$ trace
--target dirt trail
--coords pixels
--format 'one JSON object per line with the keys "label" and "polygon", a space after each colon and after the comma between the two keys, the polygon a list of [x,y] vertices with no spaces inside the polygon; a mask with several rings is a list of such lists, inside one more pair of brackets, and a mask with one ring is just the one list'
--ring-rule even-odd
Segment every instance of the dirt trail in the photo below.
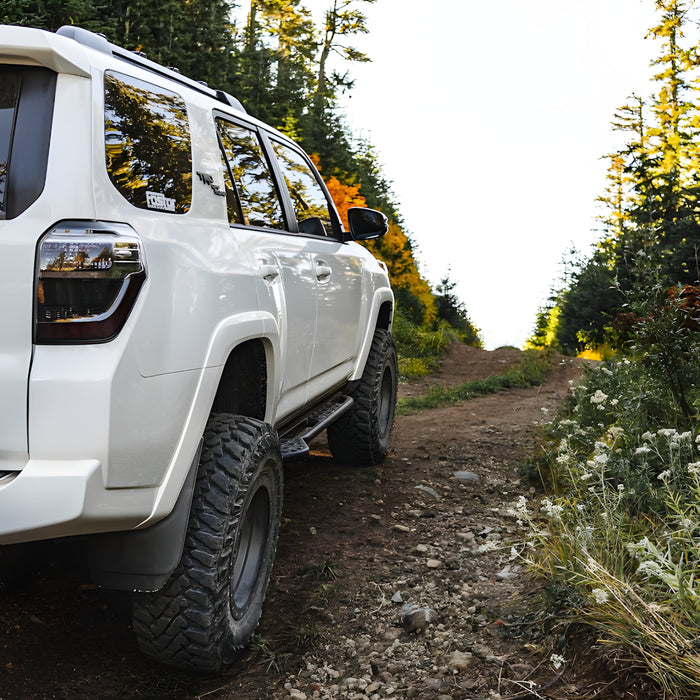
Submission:
{"label": "dirt trail", "polygon": [[[510,510],[521,494],[533,499],[534,491],[518,474],[534,441],[534,428],[567,394],[570,382],[581,370],[569,361],[557,365],[546,383],[538,388],[516,389],[456,406],[398,418],[391,453],[383,466],[369,469],[343,469],[335,465],[321,442],[308,461],[286,468],[284,519],[276,562],[255,650],[248,651],[228,673],[220,677],[191,678],[151,664],[139,655],[129,629],[129,597],[92,588],[71,543],[38,544],[34,562],[49,562],[15,587],[7,574],[0,590],[0,698],[244,698],[392,698],[581,697],[601,679],[592,677],[590,667],[577,662],[576,650],[563,647],[556,651],[566,659],[563,675],[553,668],[541,620],[533,610],[534,588],[510,550],[520,542],[521,531]],[[517,359],[518,350],[482,351],[455,344],[434,376],[401,387],[402,395],[419,393],[433,383],[454,383],[500,373]],[[10,571],[7,562],[15,552],[0,550],[0,570]],[[599,698],[638,696],[607,693],[601,684]],[[533,681],[540,695],[524,692]]]}

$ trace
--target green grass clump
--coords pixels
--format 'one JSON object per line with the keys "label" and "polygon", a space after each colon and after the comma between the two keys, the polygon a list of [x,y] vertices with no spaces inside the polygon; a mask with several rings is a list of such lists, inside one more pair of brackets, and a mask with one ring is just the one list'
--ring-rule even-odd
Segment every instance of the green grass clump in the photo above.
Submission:
{"label": "green grass clump", "polygon": [[399,400],[397,406],[397,413],[402,416],[422,410],[453,405],[472,399],[515,387],[537,386],[543,382],[551,368],[551,357],[546,351],[532,350],[524,351],[521,359],[518,364],[499,375],[493,375],[484,379],[468,381],[454,386],[446,387],[440,386],[431,388],[422,396],[404,398]]}
{"label": "green grass clump", "polygon": [[460,342],[462,339],[459,332],[444,321],[440,321],[436,326],[417,326],[408,319],[398,307],[395,313],[392,332],[398,355],[399,375],[402,379],[410,379],[427,375],[437,367],[451,341]]}

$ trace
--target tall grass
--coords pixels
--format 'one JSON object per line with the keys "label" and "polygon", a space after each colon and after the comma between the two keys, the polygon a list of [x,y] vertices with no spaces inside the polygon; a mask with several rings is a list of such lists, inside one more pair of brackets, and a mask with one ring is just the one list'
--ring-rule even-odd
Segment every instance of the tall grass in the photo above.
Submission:
{"label": "tall grass", "polygon": [[617,361],[609,361],[588,369],[582,382],[574,387],[563,413],[546,430],[539,468],[549,493],[538,503],[527,503],[523,498],[518,505],[518,518],[529,523],[529,541],[524,555],[534,570],[549,581],[556,581],[571,615],[594,626],[604,643],[622,648],[656,680],[668,698],[700,698],[700,435],[685,411],[679,411],[661,373],[651,370],[648,358],[634,357]]}

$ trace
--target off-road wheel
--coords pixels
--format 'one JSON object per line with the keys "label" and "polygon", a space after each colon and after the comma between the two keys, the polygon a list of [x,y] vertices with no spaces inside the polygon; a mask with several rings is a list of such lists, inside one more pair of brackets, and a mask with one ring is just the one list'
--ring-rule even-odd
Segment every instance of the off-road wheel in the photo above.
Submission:
{"label": "off-road wheel", "polygon": [[134,595],[133,626],[141,651],[151,658],[174,667],[206,673],[222,671],[239,656],[258,624],[275,554],[281,518],[283,478],[278,438],[269,426],[257,420],[228,414],[213,414],[207,424],[183,554],[177,569],[159,592]]}
{"label": "off-road wheel", "polygon": [[389,449],[395,414],[398,375],[397,356],[391,333],[387,330],[376,329],[374,337],[361,380],[350,394],[354,400],[352,408],[327,429],[329,446],[335,460],[344,465],[375,465],[383,460]]}

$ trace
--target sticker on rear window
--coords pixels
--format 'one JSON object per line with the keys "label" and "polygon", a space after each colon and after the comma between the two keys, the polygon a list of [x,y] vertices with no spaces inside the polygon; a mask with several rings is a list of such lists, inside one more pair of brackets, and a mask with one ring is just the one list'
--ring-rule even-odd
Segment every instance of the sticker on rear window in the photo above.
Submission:
{"label": "sticker on rear window", "polygon": [[146,202],[148,208],[165,211],[176,212],[176,204],[175,199],[167,197],[162,193],[147,191],[146,194]]}

